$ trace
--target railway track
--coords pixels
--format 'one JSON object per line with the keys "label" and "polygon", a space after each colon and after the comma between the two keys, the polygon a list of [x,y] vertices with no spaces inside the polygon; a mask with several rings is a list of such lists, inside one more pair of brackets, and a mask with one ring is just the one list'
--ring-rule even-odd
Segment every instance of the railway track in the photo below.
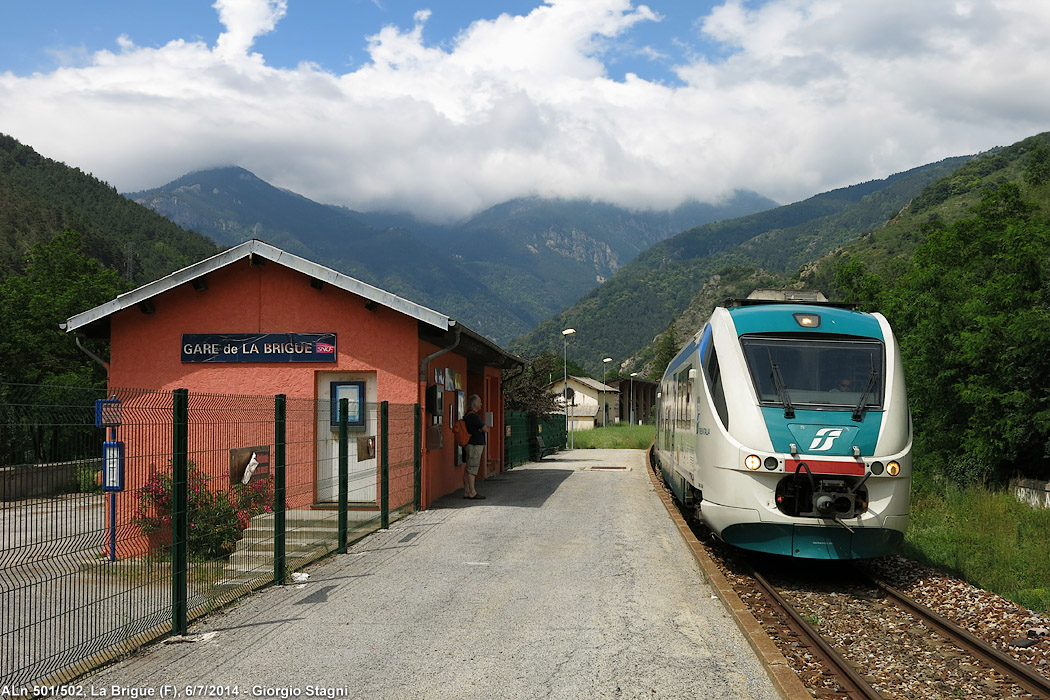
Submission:
{"label": "railway track", "polygon": [[[857,567],[841,562],[815,562],[745,556],[711,538],[701,525],[693,528],[703,547],[694,546],[728,581],[812,695],[822,699],[975,698],[1050,698],[1050,635],[1028,639],[1030,648],[1010,644],[1029,633],[1050,627],[1047,620],[1002,599],[931,570],[917,574],[923,567],[898,557]],[[897,587],[918,595],[924,606]],[[663,484],[655,474],[654,483]]]}
{"label": "railway track", "polygon": [[[939,614],[915,602],[893,587],[870,579],[851,582],[844,587],[832,585],[821,591],[789,580],[777,587],[757,570],[750,571],[753,581],[787,622],[788,630],[826,670],[819,696],[871,700],[902,697],[1039,698],[1050,700],[1050,680],[1031,666],[1002,653]],[[832,640],[822,628],[832,609],[836,615],[847,615],[856,622],[856,634],[848,638],[836,637],[839,625],[830,626]],[[868,637],[864,644],[857,644],[860,636]]]}
{"label": "railway track", "polygon": [[751,576],[760,589],[786,621],[788,630],[794,635],[802,645],[812,651],[815,662],[825,667],[830,678],[825,678],[824,689],[820,694],[825,697],[839,694],[843,697],[858,700],[883,700],[883,696],[878,693],[858,671],[829,643],[820,635],[819,631],[802,616],[777,590],[764,576],[752,569]]}

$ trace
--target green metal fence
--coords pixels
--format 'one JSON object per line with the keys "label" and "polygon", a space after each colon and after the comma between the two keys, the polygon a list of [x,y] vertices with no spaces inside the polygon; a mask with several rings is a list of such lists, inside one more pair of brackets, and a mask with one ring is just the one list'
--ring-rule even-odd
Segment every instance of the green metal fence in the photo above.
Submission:
{"label": "green metal fence", "polygon": [[[348,543],[419,507],[419,405],[352,405],[283,397],[202,395],[179,390],[169,393],[0,385],[0,686],[16,689],[60,683],[160,636],[185,633],[189,620],[263,585],[284,582],[291,571],[332,551],[345,551]],[[103,492],[104,484],[118,485],[119,470],[104,470],[103,443],[115,467],[123,456],[123,491]]]}
{"label": "green metal fence", "polygon": [[506,424],[510,431],[505,444],[505,458],[508,468],[540,459],[539,444],[536,438],[541,438],[544,448],[565,450],[567,437],[565,416],[561,414],[551,414],[540,420],[520,411],[507,411],[505,415]]}

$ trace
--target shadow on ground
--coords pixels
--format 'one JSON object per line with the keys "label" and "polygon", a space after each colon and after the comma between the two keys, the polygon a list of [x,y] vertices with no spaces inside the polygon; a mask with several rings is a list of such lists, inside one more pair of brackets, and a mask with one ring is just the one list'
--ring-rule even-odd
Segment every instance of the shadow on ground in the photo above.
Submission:
{"label": "shadow on ground", "polygon": [[434,509],[453,509],[483,505],[492,505],[531,508],[540,508],[565,480],[571,477],[575,472],[569,469],[546,469],[539,468],[513,470],[493,476],[477,484],[478,492],[485,496],[485,500],[477,501],[464,499],[462,489],[439,499],[430,506]]}

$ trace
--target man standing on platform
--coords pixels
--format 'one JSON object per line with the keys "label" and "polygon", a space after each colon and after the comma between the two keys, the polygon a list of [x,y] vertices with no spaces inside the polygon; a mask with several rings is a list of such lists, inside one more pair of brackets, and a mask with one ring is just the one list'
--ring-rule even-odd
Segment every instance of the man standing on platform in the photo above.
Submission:
{"label": "man standing on platform", "polygon": [[469,397],[467,404],[467,412],[464,418],[465,425],[471,436],[466,448],[466,467],[464,473],[464,499],[479,500],[486,498],[475,490],[475,479],[479,471],[486,444],[489,428],[479,414],[483,404],[479,395],[474,394]]}

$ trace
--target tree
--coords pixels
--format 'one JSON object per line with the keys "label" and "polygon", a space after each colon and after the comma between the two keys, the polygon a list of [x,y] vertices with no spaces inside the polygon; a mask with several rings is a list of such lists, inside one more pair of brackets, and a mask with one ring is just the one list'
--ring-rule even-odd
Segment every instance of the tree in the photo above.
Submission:
{"label": "tree", "polygon": [[678,337],[676,331],[674,322],[672,322],[656,343],[654,360],[647,377],[651,381],[659,382],[663,376],[664,371],[680,350]]}
{"label": "tree", "polygon": [[846,260],[838,262],[835,272],[834,285],[844,301],[858,304],[859,308],[863,310],[877,310],[880,306],[881,296],[884,290],[882,280],[879,276],[869,272],[863,262],[848,254]]}
{"label": "tree", "polygon": [[557,395],[549,391],[547,387],[553,381],[563,376],[563,360],[552,352],[546,351],[528,360],[523,371],[519,374],[507,379],[504,388],[507,409],[526,412],[532,416],[537,418],[558,411]]}
{"label": "tree", "polygon": [[1043,142],[1039,141],[1029,153],[1023,174],[1024,180],[1028,185],[1035,187],[1043,184],[1050,180],[1050,151]]}
{"label": "tree", "polygon": [[25,274],[7,277],[0,285],[0,381],[7,383],[58,384],[92,386],[105,381],[104,371],[77,348],[73,337],[59,328],[69,317],[112,299],[127,289],[127,284],[117,272],[105,268],[96,260],[80,252],[81,240],[77,233],[67,230],[45,243],[35,245],[25,257]]}
{"label": "tree", "polygon": [[956,481],[1000,481],[1016,469],[1032,477],[1050,476],[1050,354],[1045,351],[1050,342],[1050,225],[1031,216],[1031,207],[1021,199],[1017,185],[1008,184],[985,194],[972,217],[933,232],[916,253],[913,268],[887,296],[887,312],[899,333],[915,423],[917,448],[938,457]]}

